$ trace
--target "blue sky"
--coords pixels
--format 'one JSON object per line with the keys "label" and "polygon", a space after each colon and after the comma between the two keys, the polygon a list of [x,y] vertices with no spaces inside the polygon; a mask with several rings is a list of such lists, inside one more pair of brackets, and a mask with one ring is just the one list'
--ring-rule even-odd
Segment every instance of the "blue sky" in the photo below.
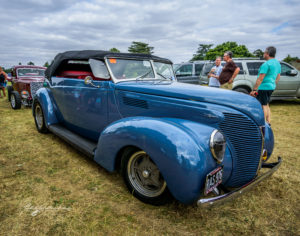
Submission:
{"label": "blue sky", "polygon": [[251,52],[257,49],[264,49],[271,44],[277,48],[278,58],[282,59],[289,54],[300,57],[300,1],[265,0],[261,1],[235,1],[229,0],[225,1],[209,0],[193,1],[187,0],[183,1],[169,0],[159,1],[109,0],[111,1],[95,0],[84,1],[70,0],[61,1],[57,0],[13,0],[7,1],[1,0],[0,28],[1,32],[0,57],[0,65],[6,67],[21,63],[25,64],[31,60],[37,65],[43,65],[46,61],[50,62],[57,53],[69,50],[97,49],[106,50],[115,47],[126,53],[132,41],[141,41],[153,45],[155,55],[169,58],[175,63],[186,61],[192,58],[200,43],[216,45],[228,41],[235,41],[239,44],[245,44]]}

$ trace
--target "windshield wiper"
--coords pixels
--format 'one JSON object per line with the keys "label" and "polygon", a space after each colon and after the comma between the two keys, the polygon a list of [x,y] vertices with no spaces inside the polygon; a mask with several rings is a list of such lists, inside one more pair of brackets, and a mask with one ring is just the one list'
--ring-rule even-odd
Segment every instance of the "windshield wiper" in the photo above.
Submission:
{"label": "windshield wiper", "polygon": [[136,80],[143,79],[144,78],[152,72],[151,68],[150,70],[146,72],[146,73],[142,75],[137,77]]}
{"label": "windshield wiper", "polygon": [[157,73],[157,74],[167,80],[173,80],[170,78],[168,78],[162,74],[158,72]]}

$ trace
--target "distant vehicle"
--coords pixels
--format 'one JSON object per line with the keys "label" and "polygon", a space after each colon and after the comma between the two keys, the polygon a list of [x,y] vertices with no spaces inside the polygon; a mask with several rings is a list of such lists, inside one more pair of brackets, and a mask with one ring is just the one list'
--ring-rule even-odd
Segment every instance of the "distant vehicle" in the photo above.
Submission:
{"label": "distant vehicle", "polygon": [[[281,61],[281,76],[280,80],[277,85],[276,88],[271,97],[272,100],[289,99],[300,98],[300,73],[296,68],[289,64],[285,62]],[[240,69],[239,73],[235,79],[233,85],[233,90],[236,91],[248,94],[251,92],[256,82],[258,73],[260,67],[266,60],[260,60],[256,58],[234,58],[233,60]],[[211,69],[214,64],[213,62],[206,62],[201,73],[200,84],[207,84],[208,82],[207,74]],[[222,65],[226,64],[222,61]]]}
{"label": "distant vehicle", "polygon": [[12,70],[10,80],[12,84],[11,86],[7,86],[8,95],[8,99],[13,109],[20,109],[22,104],[26,106],[32,106],[33,97],[36,92],[43,84],[46,67],[35,66],[29,65],[19,65],[13,67]]}
{"label": "distant vehicle", "polygon": [[194,84],[199,84],[200,80],[200,74],[205,63],[205,61],[193,61],[195,62],[191,62],[176,64],[173,65],[176,77],[178,82]]}
{"label": "distant vehicle", "polygon": [[[189,204],[196,202],[200,206],[210,206],[238,196],[272,174],[279,168],[281,161],[270,164],[265,163],[272,153],[274,144],[272,129],[265,121],[261,106],[257,99],[247,95],[223,89],[215,89],[173,81],[174,73],[171,60],[147,54],[117,53],[102,51],[85,50],[87,51],[71,51],[58,54],[46,71],[45,86],[39,89],[35,95],[32,109],[36,127],[40,133],[52,132],[88,156],[110,172],[120,170],[130,194],[147,203],[158,205],[166,203],[172,196],[182,203]],[[265,167],[270,169],[262,173],[258,170]]]}

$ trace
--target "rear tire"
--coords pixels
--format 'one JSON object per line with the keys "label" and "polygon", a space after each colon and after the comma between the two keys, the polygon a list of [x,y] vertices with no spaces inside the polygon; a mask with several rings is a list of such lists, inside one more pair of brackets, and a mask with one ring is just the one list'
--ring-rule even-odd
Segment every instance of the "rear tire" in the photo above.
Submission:
{"label": "rear tire", "polygon": [[239,87],[239,88],[234,89],[234,91],[241,92],[242,93],[249,94],[249,91],[247,89]]}
{"label": "rear tire", "polygon": [[38,131],[38,132],[43,133],[48,133],[49,131],[47,127],[46,127],[44,115],[42,108],[39,102],[37,101],[35,101],[33,105],[33,114],[35,122],[36,127]]}
{"label": "rear tire", "polygon": [[145,151],[134,148],[127,148],[124,152],[122,157],[121,164],[121,171],[122,175],[130,193],[143,202],[154,205],[162,205],[168,203],[171,199],[171,195],[167,187],[167,185],[155,163],[151,159],[149,155]]}
{"label": "rear tire", "polygon": [[13,90],[13,87],[11,86],[7,86],[8,99],[9,103],[11,101],[10,97]]}
{"label": "rear tire", "polygon": [[20,109],[21,107],[21,98],[18,92],[16,91],[11,91],[10,98],[10,102],[12,109]]}

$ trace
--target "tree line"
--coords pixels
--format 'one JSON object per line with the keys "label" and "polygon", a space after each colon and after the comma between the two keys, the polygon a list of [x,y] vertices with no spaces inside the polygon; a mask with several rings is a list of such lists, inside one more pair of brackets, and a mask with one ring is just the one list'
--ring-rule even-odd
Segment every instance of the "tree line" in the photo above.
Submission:
{"label": "tree line", "polygon": [[[235,58],[248,57],[253,57],[262,58],[264,53],[261,49],[257,49],[251,53],[245,45],[239,45],[235,42],[228,41],[221,44],[215,46],[215,48],[213,44],[199,44],[197,51],[189,61],[206,60],[215,60],[216,56],[221,56],[227,51],[232,51]],[[137,53],[154,54],[154,48],[148,44],[143,42],[133,41],[131,45],[128,48],[128,52],[133,53]],[[288,63],[295,61],[299,61],[300,59],[297,57],[293,57],[289,55],[282,60]],[[114,47],[108,50],[119,54],[120,50]],[[49,66],[48,61],[42,66],[47,67]],[[26,64],[29,65],[33,65],[35,64],[31,61]],[[11,69],[6,69],[5,72],[10,72]],[[18,63],[21,65],[21,62]]]}

